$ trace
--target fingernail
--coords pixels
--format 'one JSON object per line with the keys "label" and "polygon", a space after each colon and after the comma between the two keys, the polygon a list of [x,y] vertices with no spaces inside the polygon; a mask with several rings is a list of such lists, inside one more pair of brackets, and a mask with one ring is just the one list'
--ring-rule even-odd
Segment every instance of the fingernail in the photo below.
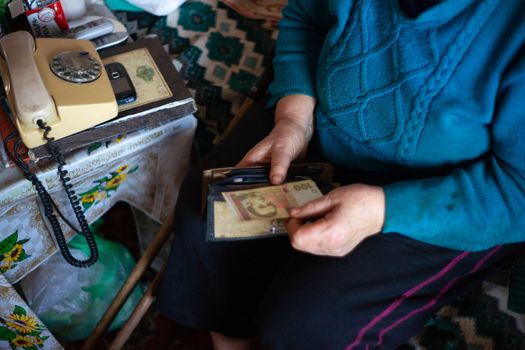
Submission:
{"label": "fingernail", "polygon": [[282,182],[283,178],[281,175],[273,175],[271,179],[272,181],[272,183],[276,184],[280,184]]}

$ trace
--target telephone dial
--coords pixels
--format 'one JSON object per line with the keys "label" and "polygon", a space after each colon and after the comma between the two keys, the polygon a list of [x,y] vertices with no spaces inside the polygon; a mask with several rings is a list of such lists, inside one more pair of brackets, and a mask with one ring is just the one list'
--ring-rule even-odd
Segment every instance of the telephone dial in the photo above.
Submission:
{"label": "telephone dial", "polygon": [[[4,36],[0,40],[0,73],[3,79],[8,103],[20,138],[12,134],[7,138],[16,138],[13,156],[14,161],[23,172],[25,177],[35,186],[49,224],[55,235],[57,244],[66,261],[77,267],[87,267],[96,262],[98,255],[96,244],[83,213],[79,200],[69,183],[64,158],[54,141],[94,126],[117,116],[118,108],[111,84],[97,51],[91,42],[82,40],[49,38],[34,38],[29,32],[19,31]],[[45,188],[18,153],[21,140],[30,149],[44,144],[58,165],[58,173],[80,227],[79,231],[61,214]],[[71,255],[56,215],[55,210],[70,227],[85,237],[91,254],[87,260],[79,260]]]}

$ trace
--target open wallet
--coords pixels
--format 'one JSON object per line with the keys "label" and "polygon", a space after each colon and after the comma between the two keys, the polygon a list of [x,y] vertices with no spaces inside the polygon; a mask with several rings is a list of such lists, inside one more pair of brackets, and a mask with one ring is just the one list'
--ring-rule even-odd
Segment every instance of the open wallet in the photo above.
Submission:
{"label": "open wallet", "polygon": [[[286,234],[285,220],[279,219],[266,218],[255,220],[242,220],[237,217],[221,193],[253,189],[270,186],[269,175],[270,170],[269,165],[243,168],[216,168],[203,171],[202,194],[202,212],[207,221],[207,239],[213,241],[239,240],[265,238]],[[323,194],[328,192],[336,186],[332,183],[333,175],[333,166],[326,163],[304,163],[300,164],[292,164],[289,169],[284,183],[289,183],[306,180],[312,180]]]}

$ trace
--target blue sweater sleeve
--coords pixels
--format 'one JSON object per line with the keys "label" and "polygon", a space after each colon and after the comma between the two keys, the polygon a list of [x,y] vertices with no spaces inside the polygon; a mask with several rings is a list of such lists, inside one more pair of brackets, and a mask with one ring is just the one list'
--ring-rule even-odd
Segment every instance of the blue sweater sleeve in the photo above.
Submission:
{"label": "blue sweater sleeve", "polygon": [[492,143],[491,151],[484,157],[463,168],[458,168],[448,176],[396,183],[385,186],[386,204],[386,219],[383,232],[396,232],[424,242],[455,249],[477,251],[501,244],[525,241],[525,56],[521,61],[501,82],[496,110],[490,128]]}
{"label": "blue sweater sleeve", "polygon": [[283,17],[279,24],[279,34],[276,46],[276,55],[273,61],[275,76],[269,90],[272,97],[269,104],[274,104],[282,97],[292,94],[304,94],[315,97],[315,83],[316,69],[319,56],[327,31],[333,21],[330,17],[329,1],[305,0],[290,0],[283,11]]}

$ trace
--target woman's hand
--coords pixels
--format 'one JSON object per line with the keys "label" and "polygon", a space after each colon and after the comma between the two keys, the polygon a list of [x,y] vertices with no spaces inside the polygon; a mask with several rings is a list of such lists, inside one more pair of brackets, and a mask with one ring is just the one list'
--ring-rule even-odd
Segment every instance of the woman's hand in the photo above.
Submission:
{"label": "woman's hand", "polygon": [[383,189],[380,187],[361,184],[354,184],[335,189],[326,195],[308,203],[301,207],[290,209],[291,218],[287,224],[287,228],[292,246],[298,250],[317,255],[338,256],[343,256],[349,253],[364,239],[381,231],[384,223],[385,211],[385,198]]}
{"label": "woman's hand", "polygon": [[276,107],[275,120],[275,125],[270,134],[251,149],[237,165],[242,167],[266,164],[270,163],[271,168],[270,173],[270,181],[274,184],[279,184],[283,182],[286,176],[290,163],[305,154],[309,142],[313,132],[313,114],[315,106],[315,99],[309,96],[303,95],[290,95],[280,99]]}

